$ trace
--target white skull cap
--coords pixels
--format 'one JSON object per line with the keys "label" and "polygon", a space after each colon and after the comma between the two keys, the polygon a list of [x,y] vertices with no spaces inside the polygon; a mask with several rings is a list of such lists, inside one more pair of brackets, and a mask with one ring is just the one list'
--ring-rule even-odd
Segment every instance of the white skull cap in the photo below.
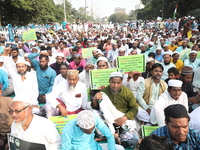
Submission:
{"label": "white skull cap", "polygon": [[77,121],[76,119],[77,125],[81,128],[85,129],[89,129],[92,128],[95,124],[95,118],[93,112],[89,110],[85,110],[81,111],[79,114],[78,112]]}

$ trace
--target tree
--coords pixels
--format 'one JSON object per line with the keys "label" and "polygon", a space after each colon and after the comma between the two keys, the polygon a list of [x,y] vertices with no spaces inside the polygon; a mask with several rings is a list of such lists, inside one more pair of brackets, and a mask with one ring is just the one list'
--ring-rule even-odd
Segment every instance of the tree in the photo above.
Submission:
{"label": "tree", "polygon": [[111,15],[110,15],[108,19],[109,23],[110,21],[115,22],[124,22],[128,19],[128,15],[125,13],[115,13]]}
{"label": "tree", "polygon": [[129,13],[128,20],[132,21],[130,20],[136,20],[137,18],[137,11],[133,10]]}

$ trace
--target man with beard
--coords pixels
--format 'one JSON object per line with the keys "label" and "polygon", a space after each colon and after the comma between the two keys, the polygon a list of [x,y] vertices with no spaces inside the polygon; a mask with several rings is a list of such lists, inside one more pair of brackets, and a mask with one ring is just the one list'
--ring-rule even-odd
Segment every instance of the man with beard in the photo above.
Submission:
{"label": "man with beard", "polygon": [[112,45],[112,49],[108,51],[107,57],[110,63],[112,63],[114,61],[114,57],[115,59],[118,55],[118,54],[119,49],[117,47],[117,43],[113,43]]}
{"label": "man with beard", "polygon": [[200,65],[200,60],[196,58],[197,56],[197,51],[194,50],[190,52],[189,57],[188,59],[184,60],[184,66],[188,66],[193,68],[194,69],[199,67]]}
{"label": "man with beard", "polygon": [[164,69],[162,65],[157,63],[152,66],[151,74],[153,75],[151,77],[141,81],[138,90],[137,99],[140,106],[138,109],[138,111],[137,118],[143,123],[141,124],[149,123],[150,121],[150,116],[151,110],[153,107],[159,96],[167,90],[167,85],[165,81],[161,80],[161,77]]}
{"label": "man with beard", "polygon": [[[92,49],[92,54],[93,56],[88,60],[90,61],[95,64],[96,64],[96,63],[98,60],[98,55],[99,49],[94,49],[93,51]],[[101,51],[101,50],[100,49],[100,51]]]}
{"label": "man with beard", "polygon": [[185,65],[183,63],[179,58],[179,53],[178,52],[174,52],[172,55],[171,63],[173,63],[175,65],[179,72],[181,72],[181,68]]}
{"label": "man with beard", "polygon": [[29,103],[33,105],[38,105],[37,96],[38,98],[38,84],[37,79],[35,74],[28,72],[27,73],[27,68],[26,61],[24,60],[18,60],[16,63],[16,67],[17,71],[12,67],[10,63],[8,53],[9,55],[10,48],[5,48],[4,51],[4,65],[11,77],[13,84],[15,95],[28,95],[30,96],[30,100]]}
{"label": "man with beard", "polygon": [[[52,87],[54,83],[54,80],[56,76],[56,72],[50,67],[48,65],[49,60],[48,53],[42,52],[40,53],[33,53],[28,56],[33,66],[36,70],[37,78],[38,83],[39,91],[38,101],[41,103],[45,103],[46,101],[45,93],[46,95],[52,91]],[[38,55],[39,57],[39,63],[36,58]]]}
{"label": "man with beard", "polygon": [[89,70],[94,70],[95,66],[94,66],[93,62],[89,61],[87,62],[86,63],[85,71],[84,69],[79,75],[79,81],[80,81],[86,85],[87,89],[90,89],[90,81],[89,74]]}
{"label": "man with beard", "polygon": [[[83,110],[84,109],[92,109],[90,105],[91,102],[88,102],[88,99],[86,85],[83,83],[79,81],[78,72],[79,74],[78,70],[68,70],[67,73],[67,80],[64,80],[61,82],[53,89],[51,93],[47,94],[46,95],[48,104],[45,106],[46,114],[47,117],[58,116],[60,113],[62,116],[66,116],[70,114],[76,114]],[[57,100],[55,99],[59,97],[60,97],[60,102]]]}
{"label": "man with beard", "polygon": [[173,63],[169,62],[171,61],[171,54],[169,53],[164,53],[163,56],[163,62],[161,64],[164,68],[164,70],[161,78],[162,80],[166,80],[168,77],[168,72],[167,72],[169,68],[173,67],[177,68],[176,67]]}
{"label": "man with beard", "polygon": [[188,97],[189,106],[189,110],[191,111],[195,108],[193,108],[193,104],[198,104],[200,103],[199,98],[199,97],[195,91],[194,93],[194,86],[192,85],[193,73],[193,69],[191,67],[185,66],[183,67],[182,67],[181,71],[181,75],[180,80],[183,82],[182,89],[187,95]]}
{"label": "man with beard", "polygon": [[56,75],[58,75],[60,74],[60,65],[63,63],[64,59],[64,54],[62,53],[57,53],[56,62],[50,65],[50,66],[54,71],[55,69]]}
{"label": "man with beard", "polygon": [[155,60],[152,58],[147,58],[146,63],[146,71],[142,73],[142,77],[145,79],[151,77],[152,76],[151,73],[152,66],[155,64]]}

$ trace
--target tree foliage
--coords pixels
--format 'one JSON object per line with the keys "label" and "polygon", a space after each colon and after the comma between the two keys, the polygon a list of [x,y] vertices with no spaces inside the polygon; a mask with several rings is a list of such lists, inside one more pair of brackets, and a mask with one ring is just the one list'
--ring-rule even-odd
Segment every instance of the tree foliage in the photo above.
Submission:
{"label": "tree foliage", "polygon": [[178,4],[177,15],[175,16],[180,17],[190,15],[190,13],[193,13],[195,17],[200,15],[198,13],[194,14],[193,11],[200,8],[200,1],[198,0],[194,0],[190,1],[186,0],[141,0],[141,1],[145,6],[145,8],[137,10],[137,19],[141,19],[146,20],[155,19],[159,16],[162,17],[162,12],[163,14],[163,18],[172,18],[173,14],[176,4]]}
{"label": "tree foliage", "polygon": [[[0,26],[2,25],[6,26],[9,22],[10,23],[17,26],[21,26],[26,25],[30,23],[37,23],[41,24],[51,22],[62,22],[64,18],[64,8],[63,4],[61,5],[55,5],[55,3],[51,0],[0,0]],[[79,19],[85,19],[86,22],[86,18],[85,13],[76,9],[72,7],[71,3],[66,0],[65,0],[65,4],[67,21],[70,22],[76,21]],[[88,19],[93,20],[92,16],[88,16]]]}
{"label": "tree foliage", "polygon": [[110,21],[115,22],[124,22],[128,19],[128,15],[125,13],[115,13],[111,15],[110,15],[108,19],[109,23]]}

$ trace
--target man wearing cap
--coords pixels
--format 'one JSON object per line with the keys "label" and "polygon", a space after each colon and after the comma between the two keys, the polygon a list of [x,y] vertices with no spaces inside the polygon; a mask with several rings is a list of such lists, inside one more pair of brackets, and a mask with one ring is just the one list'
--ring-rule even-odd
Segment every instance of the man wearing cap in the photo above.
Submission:
{"label": "man wearing cap", "polygon": [[[54,80],[56,76],[56,72],[50,67],[48,65],[49,60],[48,53],[42,52],[40,53],[33,53],[28,56],[33,66],[36,70],[37,79],[38,83],[39,92],[38,101],[41,103],[45,103],[46,101],[45,93],[46,94],[47,94],[51,92],[53,84],[54,84]],[[39,56],[39,62],[37,61],[35,57],[36,57]]]}
{"label": "man wearing cap", "polygon": [[43,117],[38,116],[33,114],[32,111],[33,108],[31,104],[27,102],[27,97],[21,96],[17,96],[19,97],[15,97],[11,105],[9,113],[13,116],[12,117],[14,121],[12,124],[11,129],[11,134],[21,139],[29,142],[36,143],[44,144],[47,150],[60,150],[61,140],[61,138],[56,129],[55,124],[48,119]]}
{"label": "man wearing cap", "polygon": [[169,51],[170,49],[173,53],[178,47],[176,44],[175,46],[176,40],[172,40],[171,43],[170,45],[169,43]]}
{"label": "man wearing cap", "polygon": [[[134,140],[135,135],[134,131],[136,127],[134,120],[135,117],[138,111],[138,106],[135,98],[131,90],[124,86],[122,86],[122,74],[119,72],[114,72],[110,74],[109,84],[111,84],[107,86],[94,96],[91,104],[92,108],[99,110],[102,112],[105,119],[113,135],[115,132],[113,125],[114,122],[115,126],[120,126],[123,131],[124,135],[129,134],[130,134],[131,140],[135,141]],[[127,144],[131,147],[136,146],[134,145],[138,143],[130,142],[130,139],[125,138],[120,131],[119,135],[117,135],[116,134],[116,138],[119,136],[121,141],[125,142]],[[130,131],[125,131],[124,128],[126,125],[129,130]]]}
{"label": "man wearing cap", "polygon": [[163,56],[163,62],[161,64],[164,68],[164,70],[161,78],[162,80],[166,80],[168,77],[168,72],[167,74],[168,69],[172,67],[176,67],[173,63],[169,62],[171,61],[171,54],[169,53],[164,53]]}
{"label": "man wearing cap", "polygon": [[[82,150],[101,150],[105,149],[112,150],[124,150],[124,148],[123,147],[119,145],[115,145],[115,143],[113,135],[110,131],[109,129],[100,118],[91,111],[87,110],[83,110],[82,112],[78,113],[78,114],[77,118],[72,120],[67,123],[63,129],[62,134],[62,150],[69,150],[73,149]],[[107,143],[105,144],[99,144],[93,139],[95,138],[95,134],[94,133],[95,129],[98,129],[107,139]]]}
{"label": "man wearing cap", "polygon": [[[126,52],[124,48],[119,48],[118,52],[118,56],[125,56],[126,54]],[[116,59],[116,56],[113,58]]]}
{"label": "man wearing cap", "polygon": [[139,86],[137,96],[137,100],[141,107],[139,107],[137,117],[143,124],[151,122],[150,121],[150,116],[151,110],[153,107],[159,96],[167,90],[167,85],[165,81],[161,80],[162,73],[164,69],[162,65],[157,63],[153,65],[151,71],[152,76],[146,79],[141,81]]}
{"label": "man wearing cap", "polygon": [[161,47],[157,47],[155,53],[156,56],[155,57],[156,60],[160,62],[162,62],[163,58],[162,49]]}
{"label": "man wearing cap", "polygon": [[126,49],[125,50],[125,52],[128,52],[129,48],[130,47],[126,44],[127,38],[122,38],[122,44],[120,48]]}
{"label": "man wearing cap", "polygon": [[1,120],[0,127],[0,147],[1,149],[3,145],[6,145],[7,134],[10,133],[11,129],[11,125],[13,121],[13,120],[9,113],[10,107],[13,99],[10,97],[6,97],[2,96],[3,88],[3,86],[0,82],[0,116]]}
{"label": "man wearing cap", "polygon": [[85,71],[84,69],[79,75],[79,81],[80,81],[85,84],[87,89],[90,89],[91,85],[90,87],[90,83],[89,70],[94,70],[95,66],[93,63],[94,62],[89,61],[87,62],[86,63]]}
{"label": "man wearing cap", "polygon": [[107,57],[110,63],[112,63],[114,61],[114,57],[115,59],[118,55],[119,48],[118,50],[117,46],[117,43],[112,43],[112,49],[108,51]]}
{"label": "man wearing cap", "polygon": [[165,125],[164,120],[164,109],[168,106],[174,104],[180,104],[185,106],[188,112],[188,99],[186,93],[182,91],[182,81],[178,80],[177,80],[172,79],[168,81],[168,91],[165,92],[161,95],[160,95],[153,108],[150,115],[150,119],[152,124],[158,124],[158,126],[163,126]]}
{"label": "man wearing cap", "polygon": [[62,53],[57,53],[56,62],[50,65],[50,66],[54,71],[55,69],[56,75],[58,75],[60,74],[60,66],[64,61],[64,54]]}
{"label": "man wearing cap", "polygon": [[147,58],[146,63],[146,71],[142,73],[142,77],[145,79],[151,77],[152,76],[151,73],[152,66],[155,64],[155,60],[152,58]]}
{"label": "man wearing cap", "polygon": [[99,57],[96,65],[97,65],[97,69],[109,69],[109,65],[108,60],[106,57]]}
{"label": "man wearing cap", "polygon": [[[92,49],[92,54],[93,56],[88,60],[94,63],[95,65],[98,60],[98,53],[99,49],[94,49],[93,51]],[[101,50],[100,49],[100,51],[101,51]]]}
{"label": "man wearing cap", "polygon": [[183,82],[182,89],[187,95],[188,97],[189,106],[189,110],[191,111],[195,108],[191,108],[193,107],[193,104],[198,104],[200,103],[199,99],[200,99],[196,92],[194,92],[194,86],[192,85],[193,73],[193,69],[191,67],[185,66],[183,68],[182,66],[180,80]]}
{"label": "man wearing cap", "polygon": [[27,68],[26,61],[24,60],[18,60],[16,63],[16,69],[17,71],[12,67],[10,63],[8,54],[9,52],[9,48],[5,48],[4,55],[4,65],[9,73],[12,80],[14,89],[15,95],[28,95],[30,96],[29,103],[31,103],[33,105],[37,105],[38,103],[37,99],[38,95],[38,84],[37,79],[35,74],[28,72],[27,73]]}
{"label": "man wearing cap", "polygon": [[193,68],[194,69],[199,67],[200,65],[200,59],[195,58],[197,57],[197,51],[194,50],[190,52],[189,57],[189,58],[184,60],[184,66],[188,66]]}
{"label": "man wearing cap", "polygon": [[165,119],[165,126],[159,128],[155,130],[151,133],[160,137],[167,137],[168,141],[173,145],[173,149],[176,150],[196,150],[200,149],[200,135],[198,130],[195,130],[191,128],[189,128],[189,124],[190,118],[188,114],[187,110],[183,105],[179,104],[175,104],[169,106],[164,109]]}
{"label": "man wearing cap", "polygon": [[[79,76],[78,78],[79,71],[77,70],[68,70],[67,73],[67,80],[64,80],[59,83],[52,91],[52,92],[46,95],[47,99],[47,105],[43,108],[47,111],[46,112],[47,117],[56,116],[60,114],[60,112],[62,116],[66,116],[69,114],[76,114],[82,110],[85,109],[91,109],[90,102],[88,102],[88,99],[86,85],[83,83],[79,81]],[[61,98],[59,99],[63,102],[61,103],[55,99],[59,98]]]}
{"label": "man wearing cap", "polygon": [[168,53],[172,55],[173,53],[170,49],[169,51],[169,47],[168,44],[164,44],[163,47],[164,53]]}
{"label": "man wearing cap", "polygon": [[179,72],[181,72],[181,68],[185,65],[183,63],[179,58],[179,53],[178,52],[174,52],[172,55],[171,63],[173,63],[175,65]]}

